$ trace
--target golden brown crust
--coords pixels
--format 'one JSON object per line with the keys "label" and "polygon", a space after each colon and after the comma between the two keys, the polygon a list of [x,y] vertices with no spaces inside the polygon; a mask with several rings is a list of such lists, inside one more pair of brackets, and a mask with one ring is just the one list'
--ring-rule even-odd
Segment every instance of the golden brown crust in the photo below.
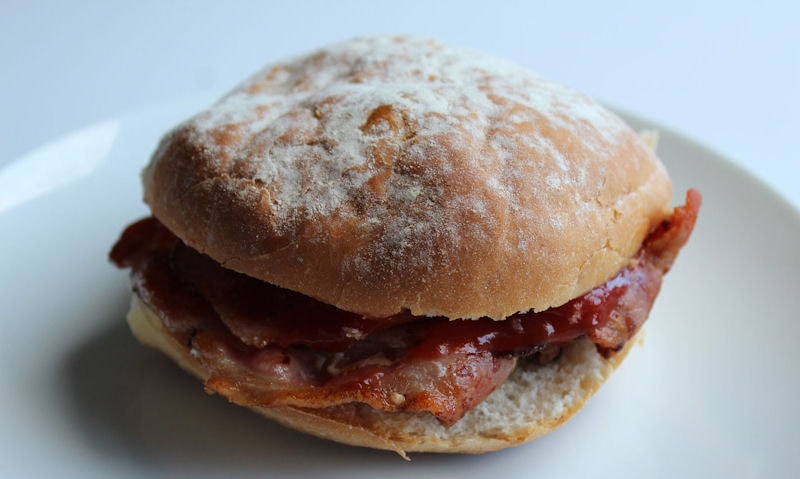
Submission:
{"label": "golden brown crust", "polygon": [[[312,435],[346,444],[394,451],[404,456],[408,452],[483,453],[521,444],[554,430],[573,416],[600,387],[623,359],[636,341],[636,337],[609,360],[598,354],[592,341],[581,340],[564,350],[558,359],[544,366],[523,361],[505,383],[453,426],[445,427],[432,416],[424,413],[394,413],[378,411],[363,405],[349,404],[325,409],[303,409],[292,407],[252,407],[254,411],[283,425]],[[131,329],[140,341],[161,351],[186,370],[204,380],[209,376],[192,356],[187,345],[179,342],[167,331],[158,315],[134,294],[128,319]]]}
{"label": "golden brown crust", "polygon": [[418,315],[503,318],[515,312],[557,306],[607,280],[635,253],[648,231],[669,215],[670,183],[660,162],[632,130],[610,112],[580,94],[497,60],[417,39],[380,37],[356,40],[265,69],[215,105],[167,135],[144,174],[145,199],[157,217],[188,244],[233,269],[354,312],[383,317],[405,308]]}

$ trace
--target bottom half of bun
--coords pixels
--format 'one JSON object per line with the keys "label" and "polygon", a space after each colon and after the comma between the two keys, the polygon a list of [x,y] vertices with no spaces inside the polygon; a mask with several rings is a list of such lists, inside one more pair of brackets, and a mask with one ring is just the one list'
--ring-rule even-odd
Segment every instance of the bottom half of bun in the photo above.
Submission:
{"label": "bottom half of bun", "polygon": [[[256,412],[287,427],[323,438],[346,444],[395,451],[405,458],[407,452],[484,453],[522,444],[554,430],[573,416],[600,387],[624,358],[634,343],[639,342],[644,335],[642,330],[620,350],[607,358],[597,352],[595,345],[589,339],[580,339],[564,349],[556,360],[544,365],[522,360],[508,379],[486,399],[452,426],[444,426],[429,413],[383,412],[358,403],[316,409],[281,406],[275,407],[250,407]],[[134,293],[128,317],[129,326],[139,341],[160,350],[183,368],[203,380],[208,379],[208,374],[191,354],[189,347],[176,340],[164,326],[157,313]]]}

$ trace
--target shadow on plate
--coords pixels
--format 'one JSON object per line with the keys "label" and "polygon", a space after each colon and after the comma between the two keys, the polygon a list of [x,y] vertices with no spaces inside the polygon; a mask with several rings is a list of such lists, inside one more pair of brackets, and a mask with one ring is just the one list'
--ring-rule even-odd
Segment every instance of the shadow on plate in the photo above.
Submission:
{"label": "shadow on plate", "polygon": [[[345,446],[318,439],[277,425],[245,409],[231,405],[223,398],[206,394],[200,382],[176,366],[156,351],[141,345],[131,336],[124,319],[128,298],[121,298],[116,312],[97,323],[105,326],[72,350],[62,364],[65,369],[60,376],[64,378],[70,412],[76,423],[75,427],[90,447],[106,460],[111,458],[149,469],[214,472],[279,471],[284,474],[303,474],[336,470],[362,471],[380,467],[384,472],[407,464],[394,453]],[[418,465],[420,461],[436,468],[446,468],[458,455],[414,454],[411,459]],[[474,460],[475,456],[460,457],[459,462]]]}

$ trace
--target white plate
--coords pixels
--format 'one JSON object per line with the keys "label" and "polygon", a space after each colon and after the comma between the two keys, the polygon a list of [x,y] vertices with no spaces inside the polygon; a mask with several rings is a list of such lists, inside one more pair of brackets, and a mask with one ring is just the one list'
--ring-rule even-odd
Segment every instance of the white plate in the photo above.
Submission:
{"label": "white plate", "polygon": [[[524,446],[481,456],[413,455],[410,465],[392,453],[341,446],[289,431],[203,392],[202,387],[158,354],[135,343],[123,323],[129,297],[126,274],[113,268],[106,260],[107,251],[125,224],[147,212],[141,202],[138,173],[163,131],[207,102],[198,99],[153,108],[88,128],[37,151],[0,172],[0,304],[3,312],[0,360],[4,392],[0,395],[0,477],[65,476],[91,477],[162,476],[405,477],[410,473],[438,477],[690,477],[787,477],[800,470],[800,379],[798,375],[800,324],[797,299],[800,292],[800,216],[770,190],[713,153],[662,128],[660,151],[676,183],[676,203],[688,186],[698,187],[706,197],[696,232],[670,274],[648,324],[647,342],[637,349],[582,412],[556,432]],[[636,126],[655,126],[632,118]]]}

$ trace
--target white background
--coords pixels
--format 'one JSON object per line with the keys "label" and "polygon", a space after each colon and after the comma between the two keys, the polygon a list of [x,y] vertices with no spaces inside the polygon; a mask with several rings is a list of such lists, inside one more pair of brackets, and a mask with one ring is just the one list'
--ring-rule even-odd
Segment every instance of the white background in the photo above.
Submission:
{"label": "white background", "polygon": [[711,147],[757,175],[800,208],[800,161],[796,144],[800,125],[800,12],[796,2],[725,2],[669,1],[659,5],[648,2],[610,2],[394,1],[312,1],[246,2],[232,1],[41,2],[4,0],[0,9],[0,169],[27,152],[75,129],[146,106],[194,95],[214,95],[225,91],[266,63],[310,50],[322,44],[369,33],[409,33],[439,38],[445,42],[479,49],[520,62],[541,74],[562,81],[609,104],[645,116]]}

